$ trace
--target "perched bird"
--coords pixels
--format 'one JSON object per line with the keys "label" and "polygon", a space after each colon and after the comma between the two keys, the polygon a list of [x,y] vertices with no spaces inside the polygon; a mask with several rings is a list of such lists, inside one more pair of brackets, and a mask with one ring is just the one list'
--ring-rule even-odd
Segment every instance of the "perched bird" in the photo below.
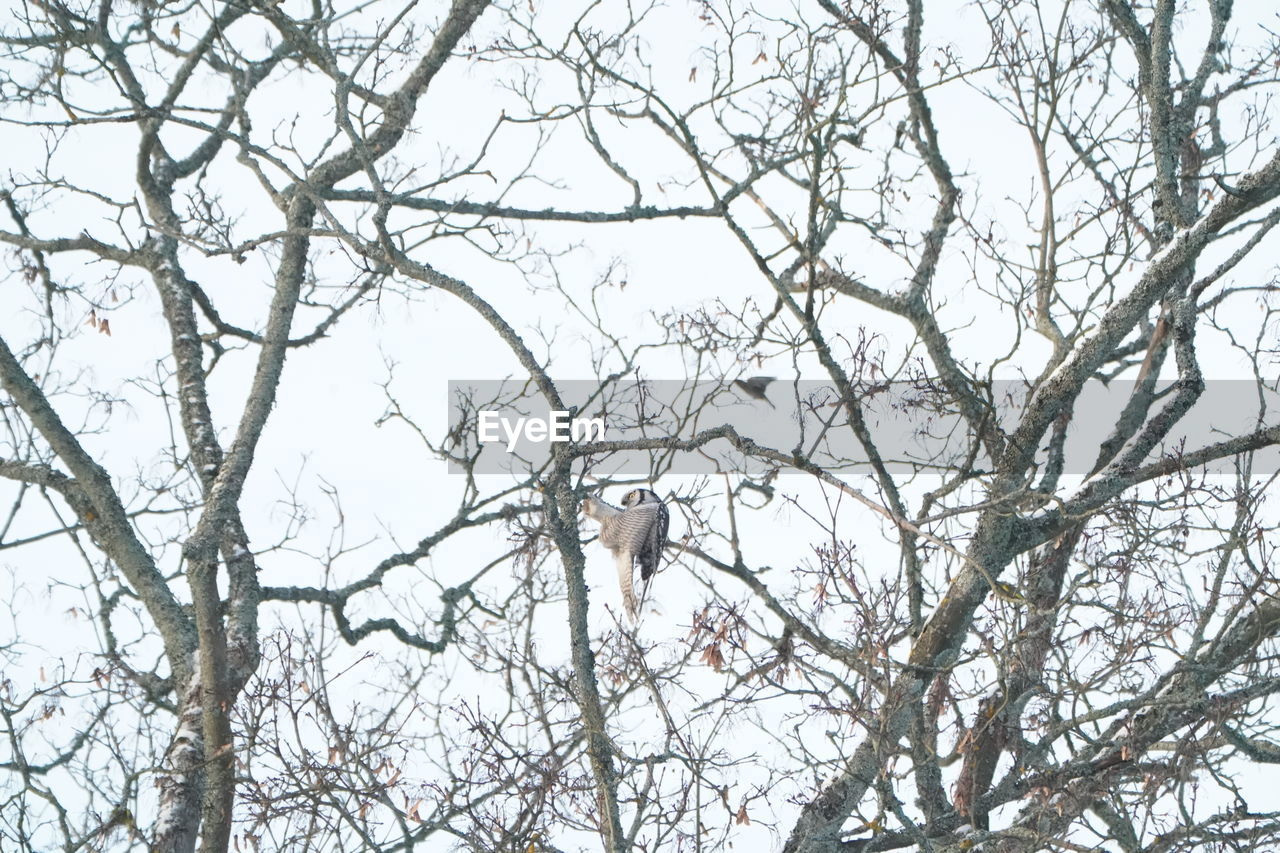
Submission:
{"label": "perched bird", "polygon": [[633,489],[624,496],[622,509],[616,508],[595,497],[587,497],[582,504],[582,513],[600,523],[599,541],[614,554],[625,609],[632,620],[636,618],[639,606],[634,587],[634,569],[638,565],[643,584],[642,599],[650,581],[660,564],[669,529],[669,511],[657,494],[649,489]]}
{"label": "perched bird", "polygon": [[766,389],[771,382],[775,381],[775,377],[769,376],[754,376],[746,379],[734,380],[734,385],[743,391],[751,398],[765,401],[773,408],[774,404],[767,398]]}

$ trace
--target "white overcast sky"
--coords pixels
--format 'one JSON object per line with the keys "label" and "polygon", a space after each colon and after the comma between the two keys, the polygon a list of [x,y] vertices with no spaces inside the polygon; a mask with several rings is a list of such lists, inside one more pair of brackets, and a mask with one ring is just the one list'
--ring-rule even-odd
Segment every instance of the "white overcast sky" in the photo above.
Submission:
{"label": "white overcast sky", "polygon": [[[373,429],[386,407],[382,385],[394,363],[393,393],[434,438],[444,433],[447,415],[445,385],[451,379],[497,379],[520,374],[514,357],[481,319],[449,295],[433,291],[408,302],[393,294],[346,317],[325,342],[289,354],[277,404],[261,443],[243,511],[254,547],[268,548],[279,538],[289,491],[314,509],[314,520],[299,533],[299,551],[323,551],[336,519],[324,492],[331,487],[341,496],[347,544],[370,543],[334,566],[339,580],[361,575],[388,553],[413,544],[452,515],[461,481],[446,474],[445,463],[425,458],[410,430],[395,422]],[[615,259],[627,286],[607,292],[605,310],[621,335],[638,344],[658,333],[652,314],[713,303],[771,302],[769,286],[722,224],[694,219],[633,225],[537,225],[530,228],[547,247],[570,249],[555,262],[566,289],[583,296]],[[148,284],[129,272],[111,285],[107,266],[81,267],[84,258],[58,258],[54,271],[98,288],[115,287],[123,302],[110,311],[112,336],[84,332],[59,349],[57,369],[128,401],[105,432],[85,438],[118,481],[165,464],[157,454],[170,429],[158,400],[133,380],[152,376],[168,344],[159,304]],[[932,91],[932,105],[944,148],[966,194],[965,208],[1020,245],[1036,239],[1018,210],[1038,193],[1027,135],[974,89],[995,81],[981,77]],[[593,332],[565,310],[549,283],[454,244],[437,243],[425,255],[435,267],[469,283],[496,304],[533,344],[535,328],[555,335],[551,374],[567,380],[592,377],[586,356]],[[467,158],[501,110],[520,106],[499,84],[515,70],[506,64],[451,62],[422,105],[413,151],[429,173],[445,149]],[[51,542],[43,547],[0,553],[0,564],[12,571],[20,622],[11,627],[0,612],[0,640],[13,629],[48,653],[27,659],[30,670],[98,648],[83,619],[70,612],[80,593],[47,585],[47,562],[68,560],[66,545]],[[567,125],[540,162],[539,174],[567,182],[560,191],[530,181],[507,197],[509,204],[616,210],[629,204],[629,188],[597,164]],[[67,179],[124,200],[134,196],[133,159],[138,132],[129,125],[99,125],[90,134],[65,140],[57,164]],[[965,266],[950,249],[940,281],[944,316],[965,362],[984,366],[1009,346],[992,300],[976,297]],[[704,33],[692,24],[696,4],[673,0],[649,22],[649,47],[660,86],[674,98],[699,98],[706,89],[689,74],[706,63]],[[261,324],[271,281],[259,252],[242,267],[223,259],[191,267],[232,322],[251,328]],[[784,568],[808,558],[807,538],[823,535],[817,525],[776,502],[742,533],[756,562]],[[302,86],[291,76],[254,95],[260,116],[299,117],[294,139],[323,137],[332,94],[322,85]],[[952,2],[926,4],[926,42],[977,57],[985,45],[985,25],[973,6]],[[211,379],[211,404],[224,446],[232,436],[257,351],[228,354]],[[681,637],[687,630],[688,611],[705,593],[675,564],[660,575],[660,612],[646,618],[642,631]],[[227,152],[213,172],[223,182],[224,205],[241,213],[245,236],[276,217]],[[107,240],[114,236],[98,205],[61,199],[30,218],[36,234],[73,233],[82,228]],[[612,135],[618,154],[637,175],[690,174],[656,136]],[[10,174],[31,174],[48,142],[47,133],[0,123],[1,168]],[[319,584],[321,567],[305,553],[278,550],[261,561],[265,585]],[[594,620],[601,629],[610,623],[602,604],[619,609],[609,556],[595,546],[589,552]],[[897,572],[897,561],[878,524],[862,512],[843,515],[869,564],[883,552],[887,573]],[[868,282],[890,290],[904,281],[906,269],[851,243],[846,250]],[[851,332],[862,323],[885,336],[886,346],[900,346],[906,326],[853,303],[840,309]],[[1217,350],[1205,369],[1210,378],[1247,378],[1247,366],[1219,340],[1207,335],[1201,346]],[[9,298],[0,290],[0,332],[15,350],[31,338],[31,315],[3,309]],[[1037,374],[1049,347],[1025,340],[1017,358],[999,371],[1005,378]],[[649,378],[683,378],[689,369],[667,350],[647,355],[642,369]],[[445,576],[467,568],[466,540],[427,560],[425,571]],[[494,161],[520,167],[530,140],[513,130],[497,140]],[[790,362],[780,359],[761,368],[723,364],[723,370],[793,376]],[[1236,3],[1241,30],[1250,15],[1275,23],[1266,3]],[[541,648],[549,659],[564,652],[568,638],[548,629]],[[696,188],[647,198],[653,204],[704,200]],[[32,511],[11,536],[46,530],[48,518]],[[476,177],[469,182],[469,197],[484,201],[498,184]],[[777,845],[763,820],[741,840]],[[68,323],[84,323],[86,307],[74,301],[63,309]],[[787,477],[783,490],[812,496],[809,481]],[[785,798],[773,798],[782,826],[789,826]],[[672,477],[656,485],[663,493],[689,484]],[[263,628],[294,615],[267,611]],[[815,363],[803,362],[804,376],[822,377]],[[922,196],[921,217],[931,214],[932,198]],[[1190,27],[1182,36],[1198,47],[1200,35]],[[302,312],[295,328],[304,329],[314,313]],[[74,400],[58,403],[72,422]],[[15,487],[0,481],[0,504]],[[565,79],[543,80],[550,95]]]}

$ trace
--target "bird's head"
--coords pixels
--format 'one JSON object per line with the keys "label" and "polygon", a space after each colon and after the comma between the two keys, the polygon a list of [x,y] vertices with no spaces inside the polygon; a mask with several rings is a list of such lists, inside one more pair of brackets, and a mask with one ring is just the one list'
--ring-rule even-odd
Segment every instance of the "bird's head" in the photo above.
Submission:
{"label": "bird's head", "polygon": [[648,489],[633,489],[624,496],[622,503],[625,508],[629,508],[643,503],[660,502],[660,499],[656,493]]}

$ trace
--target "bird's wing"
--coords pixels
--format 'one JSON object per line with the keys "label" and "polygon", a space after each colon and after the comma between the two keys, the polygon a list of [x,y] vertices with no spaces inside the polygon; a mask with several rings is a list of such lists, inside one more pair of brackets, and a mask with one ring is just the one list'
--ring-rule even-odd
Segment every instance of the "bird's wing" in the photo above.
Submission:
{"label": "bird's wing", "polygon": [[665,504],[656,501],[637,505],[628,509],[619,520],[624,531],[625,541],[635,555],[640,566],[641,578],[647,581],[659,567],[666,541],[669,524],[669,512]]}
{"label": "bird's wing", "polygon": [[649,534],[637,560],[640,565],[642,582],[639,602],[642,606],[648,596],[649,589],[656,571],[660,567],[669,529],[669,511],[664,503],[645,504],[657,508],[656,518],[649,528]]}
{"label": "bird's wing", "polygon": [[583,502],[583,511],[587,516],[599,521],[614,517],[620,514],[622,511],[615,507],[595,497],[587,497]]}
{"label": "bird's wing", "polygon": [[612,519],[621,515],[622,511],[594,497],[589,497],[583,501],[582,509],[584,514],[588,517],[598,522],[600,526],[599,539],[600,543],[610,549],[617,547],[616,539],[613,528]]}
{"label": "bird's wing", "polygon": [[649,572],[649,576],[660,567],[668,537],[670,518],[669,510],[666,505],[659,503],[658,508],[658,514],[656,528],[651,539],[649,550],[653,556],[652,568]]}

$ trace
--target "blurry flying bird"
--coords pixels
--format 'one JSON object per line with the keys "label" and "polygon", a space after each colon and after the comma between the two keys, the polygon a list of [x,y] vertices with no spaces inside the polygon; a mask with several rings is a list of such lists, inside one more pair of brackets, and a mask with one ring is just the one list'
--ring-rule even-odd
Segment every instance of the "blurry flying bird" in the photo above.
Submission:
{"label": "blurry flying bird", "polygon": [[766,387],[777,378],[770,376],[754,376],[746,379],[734,380],[734,385],[753,399],[766,401],[771,407],[776,408],[766,395]]}

